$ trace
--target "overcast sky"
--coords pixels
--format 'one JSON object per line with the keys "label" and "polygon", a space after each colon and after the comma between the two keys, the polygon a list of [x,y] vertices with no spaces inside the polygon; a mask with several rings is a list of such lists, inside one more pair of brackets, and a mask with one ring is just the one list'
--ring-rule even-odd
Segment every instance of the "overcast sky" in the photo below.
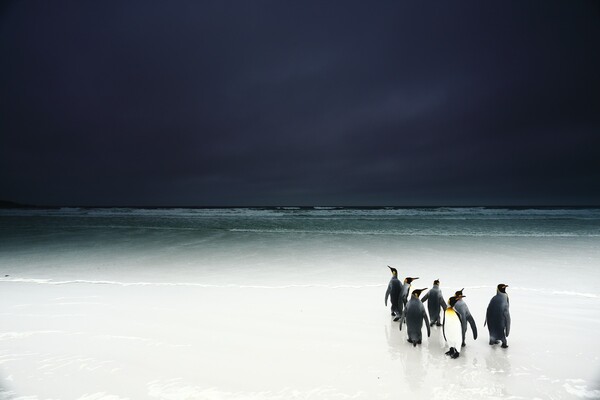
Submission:
{"label": "overcast sky", "polygon": [[596,1],[381,1],[73,1],[4,1],[0,9],[0,199],[47,205],[538,205],[600,204],[600,2]]}

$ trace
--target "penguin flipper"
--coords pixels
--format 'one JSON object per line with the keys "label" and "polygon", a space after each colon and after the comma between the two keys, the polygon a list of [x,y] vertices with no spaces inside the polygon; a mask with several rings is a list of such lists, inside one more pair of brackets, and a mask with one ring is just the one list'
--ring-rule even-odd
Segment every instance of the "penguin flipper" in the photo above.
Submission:
{"label": "penguin flipper", "polygon": [[385,298],[384,300],[385,306],[387,306],[388,298],[391,294],[391,284],[389,284],[385,294]]}
{"label": "penguin flipper", "polygon": [[405,319],[406,310],[405,308],[401,315],[400,319],[399,328],[400,332],[402,330],[402,326]]}
{"label": "penguin flipper", "polygon": [[447,309],[447,305],[444,299],[442,293],[441,295],[441,290],[440,292],[440,296],[439,294],[440,300],[440,304],[444,311]]}
{"label": "penguin flipper", "polygon": [[427,330],[427,336],[430,337],[430,329],[429,320],[427,314],[423,308],[422,314],[425,322],[425,323]]}
{"label": "penguin flipper", "polygon": [[421,300],[422,303],[426,303],[424,302],[428,299],[429,295],[429,292],[425,294]]}
{"label": "penguin flipper", "polygon": [[462,342],[464,345],[465,341],[466,323],[467,323],[459,312],[456,312],[456,314],[459,320],[461,326]]}
{"label": "penguin flipper", "polygon": [[444,339],[447,343],[447,339],[445,333],[445,324],[446,316],[444,312],[444,316],[442,326],[442,330]]}
{"label": "penguin flipper", "polygon": [[505,328],[505,336],[508,337],[510,332],[511,319],[510,314],[508,308],[504,310]]}
{"label": "penguin flipper", "polygon": [[467,317],[467,320],[471,328],[473,335],[474,340],[476,340],[478,335],[477,329],[474,318],[473,318],[471,314],[470,313]]}

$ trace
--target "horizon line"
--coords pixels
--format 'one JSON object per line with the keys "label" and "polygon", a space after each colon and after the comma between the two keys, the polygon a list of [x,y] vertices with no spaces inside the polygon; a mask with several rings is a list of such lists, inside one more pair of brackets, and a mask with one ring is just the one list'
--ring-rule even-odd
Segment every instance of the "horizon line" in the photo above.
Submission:
{"label": "horizon line", "polygon": [[301,209],[320,208],[350,208],[359,209],[402,208],[410,209],[411,208],[600,208],[600,204],[448,204],[434,205],[430,204],[392,205],[336,205],[326,204],[304,205],[291,204],[271,205],[133,205],[123,204],[101,205],[85,205],[71,204],[51,205],[29,204],[3,200],[0,200],[0,208],[7,209],[49,209],[72,208],[126,208],[149,209],[214,209],[237,208],[297,208]]}

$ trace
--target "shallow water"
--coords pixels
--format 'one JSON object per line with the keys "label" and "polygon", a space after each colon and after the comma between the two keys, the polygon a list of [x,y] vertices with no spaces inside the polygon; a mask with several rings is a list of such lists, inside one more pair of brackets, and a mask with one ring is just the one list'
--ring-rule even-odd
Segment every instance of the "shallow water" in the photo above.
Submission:
{"label": "shallow water", "polygon": [[[159,210],[111,209],[15,210],[0,212],[0,278],[2,308],[0,323],[0,398],[116,399],[121,398],[261,398],[394,398],[406,394],[444,398],[600,398],[599,382],[600,282],[600,211],[596,209],[534,210],[498,209],[271,209]],[[467,347],[456,361],[444,357],[445,343],[437,327],[419,348],[409,345],[382,303],[389,272],[386,265],[396,266],[402,276],[419,276],[416,287],[427,287],[437,278],[446,297],[463,287],[481,335],[476,342],[469,336]],[[499,282],[509,284],[513,326],[507,350],[489,346],[483,321],[487,304]]]}

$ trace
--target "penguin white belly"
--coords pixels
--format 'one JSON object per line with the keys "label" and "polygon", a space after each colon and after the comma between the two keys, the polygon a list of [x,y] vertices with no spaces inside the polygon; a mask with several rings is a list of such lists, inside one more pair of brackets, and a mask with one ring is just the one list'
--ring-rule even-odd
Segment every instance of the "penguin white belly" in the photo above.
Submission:
{"label": "penguin white belly", "polygon": [[445,337],[449,347],[453,347],[460,352],[462,341],[462,328],[460,320],[456,312],[451,308],[447,308],[445,312],[444,331]]}

